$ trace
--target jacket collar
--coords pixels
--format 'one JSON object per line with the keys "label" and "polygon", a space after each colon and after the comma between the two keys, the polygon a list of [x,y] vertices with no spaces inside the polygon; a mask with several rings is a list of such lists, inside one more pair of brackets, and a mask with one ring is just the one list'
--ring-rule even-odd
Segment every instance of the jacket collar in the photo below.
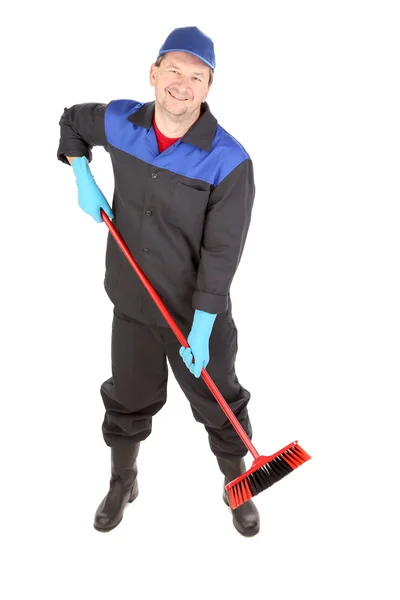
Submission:
{"label": "jacket collar", "polygon": [[[182,138],[182,142],[188,143],[206,151],[210,151],[212,143],[214,139],[218,124],[216,119],[212,114],[207,103],[205,101],[201,106],[201,115],[185,134]],[[149,131],[152,126],[153,119],[155,111],[155,100],[144,104],[134,113],[126,118],[134,124],[145,128]]]}

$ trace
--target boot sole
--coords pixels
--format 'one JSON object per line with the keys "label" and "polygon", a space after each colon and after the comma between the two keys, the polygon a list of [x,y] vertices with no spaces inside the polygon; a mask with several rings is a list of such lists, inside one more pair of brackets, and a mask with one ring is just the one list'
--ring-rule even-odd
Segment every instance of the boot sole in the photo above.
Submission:
{"label": "boot sole", "polygon": [[[94,523],[93,526],[94,527],[96,531],[104,533],[111,531],[117,527],[121,522],[123,518],[123,515],[120,520],[115,524],[111,527],[107,528],[102,528],[98,526]],[[138,496],[138,491],[135,495],[128,500],[128,503],[132,503]],[[126,507],[125,505],[124,509],[124,511]]]}
{"label": "boot sole", "polygon": [[[260,530],[260,525],[257,526],[257,527],[250,530],[243,530],[237,527],[234,520],[232,520],[235,528],[242,536],[247,537],[252,537],[258,534]],[[227,500],[223,495],[223,500],[227,507],[229,508],[231,515],[233,514],[229,504],[229,500]]]}

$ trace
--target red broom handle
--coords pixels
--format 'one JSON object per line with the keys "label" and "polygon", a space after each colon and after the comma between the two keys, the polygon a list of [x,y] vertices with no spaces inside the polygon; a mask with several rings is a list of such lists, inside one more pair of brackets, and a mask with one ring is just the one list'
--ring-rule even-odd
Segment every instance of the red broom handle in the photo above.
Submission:
{"label": "red broom handle", "polygon": [[[104,211],[100,209],[101,216],[109,229],[115,240],[157,306],[174,333],[181,345],[186,348],[190,346],[176,323],[166,308],[161,299],[133,257],[124,241],[109,218]],[[255,459],[259,458],[260,456],[243,428],[204,367],[201,372],[201,376],[228,418],[241,439]]]}

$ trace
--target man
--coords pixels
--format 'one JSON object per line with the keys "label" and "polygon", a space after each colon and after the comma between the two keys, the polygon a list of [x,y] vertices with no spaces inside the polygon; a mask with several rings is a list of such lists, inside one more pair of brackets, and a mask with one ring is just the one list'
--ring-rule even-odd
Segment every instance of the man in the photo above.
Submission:
{"label": "man", "polygon": [[[247,410],[250,394],[238,381],[234,368],[237,349],[237,332],[232,315],[230,287],[242,254],[249,226],[255,191],[252,161],[242,146],[217,123],[206,101],[215,70],[214,46],[211,39],[195,27],[177,28],[168,36],[150,70],[150,84],[155,88],[155,101],[145,103],[129,100],[114,100],[107,104],[85,103],[66,108],[60,119],[60,140],[57,156],[60,161],[71,164],[76,177],[79,207],[101,223],[100,207],[110,217],[130,250],[188,340],[189,349],[181,346],[112,236],[108,235],[104,287],[113,304],[112,341],[112,376],[101,385],[101,395],[106,410],[102,430],[105,442],[111,449],[111,487],[95,513],[94,527],[100,531],[108,531],[120,524],[126,504],[138,496],[137,459],[140,443],[150,435],[153,417],[165,404],[168,372],[167,359],[177,380],[190,403],[194,418],[205,426],[211,449],[225,478],[223,486],[246,470],[244,459],[247,450],[200,375],[211,359],[208,372],[250,437],[252,432]],[[103,146],[110,154],[115,180],[112,208],[97,185],[89,168],[93,146]],[[242,535],[251,536],[259,531],[259,513],[250,500],[232,512],[234,526]],[[224,502],[230,504],[224,489]]]}

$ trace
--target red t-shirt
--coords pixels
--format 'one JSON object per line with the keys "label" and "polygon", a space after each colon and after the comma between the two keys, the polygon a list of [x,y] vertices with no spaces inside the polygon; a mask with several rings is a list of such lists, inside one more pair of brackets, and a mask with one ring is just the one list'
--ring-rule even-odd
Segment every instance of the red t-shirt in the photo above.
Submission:
{"label": "red t-shirt", "polygon": [[181,136],[177,138],[171,138],[164,135],[158,128],[156,124],[155,118],[153,118],[153,124],[157,140],[160,153],[162,152],[178,140],[179,140]]}

